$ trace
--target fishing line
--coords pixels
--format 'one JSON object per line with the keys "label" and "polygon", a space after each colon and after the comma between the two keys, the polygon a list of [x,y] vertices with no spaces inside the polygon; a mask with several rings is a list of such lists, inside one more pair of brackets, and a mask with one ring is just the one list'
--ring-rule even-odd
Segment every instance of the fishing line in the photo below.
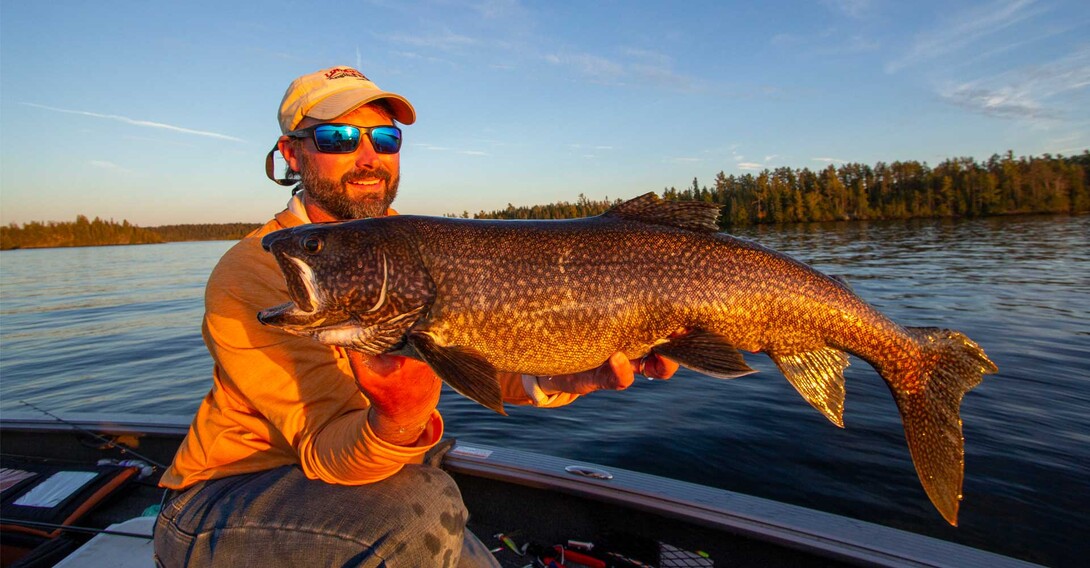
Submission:
{"label": "fishing line", "polygon": [[67,532],[76,532],[92,534],[102,534],[138,538],[149,540],[153,539],[152,535],[96,528],[57,524],[19,519],[12,519],[0,518],[0,523],[11,525],[39,528],[58,529]]}
{"label": "fishing line", "polygon": [[76,430],[89,435],[105,443],[110,448],[115,448],[122,452],[122,454],[128,453],[149,463],[161,470],[166,468],[166,466],[139,453],[126,446],[116,442],[59,417],[50,412],[24,400],[20,400],[19,402],[36,410],[43,413],[59,422],[69,426]]}

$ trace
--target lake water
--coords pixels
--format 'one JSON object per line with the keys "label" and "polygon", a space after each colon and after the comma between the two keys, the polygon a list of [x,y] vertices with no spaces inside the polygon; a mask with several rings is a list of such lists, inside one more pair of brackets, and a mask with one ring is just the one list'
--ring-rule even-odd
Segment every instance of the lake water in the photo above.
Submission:
{"label": "lake water", "polygon": [[[859,295],[903,325],[949,327],[963,331],[982,346],[1001,369],[966,396],[962,408],[966,441],[966,474],[959,528],[948,527],[928,501],[913,471],[896,408],[887,389],[870,367],[855,357],[847,372],[846,430],[839,430],[802,400],[765,355],[746,356],[758,374],[727,382],[683,371],[670,381],[639,381],[626,393],[596,393],[561,409],[508,408],[511,416],[502,417],[448,391],[440,404],[450,437],[546,453],[687,480],[863,519],[1054,566],[1081,565],[1088,556],[1090,493],[1090,216],[826,224],[752,229],[744,235],[848,280]],[[204,282],[212,267],[231,242],[7,251],[0,255],[0,412],[31,412],[17,401],[26,400],[55,412],[108,412],[191,415],[210,386],[211,363],[199,335]]]}

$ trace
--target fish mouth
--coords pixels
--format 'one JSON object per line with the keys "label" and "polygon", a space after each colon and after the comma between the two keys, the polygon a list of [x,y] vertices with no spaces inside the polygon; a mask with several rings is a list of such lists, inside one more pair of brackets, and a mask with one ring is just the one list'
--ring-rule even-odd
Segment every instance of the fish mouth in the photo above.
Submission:
{"label": "fish mouth", "polygon": [[258,318],[263,324],[276,326],[291,334],[312,338],[324,344],[335,345],[374,355],[385,352],[403,341],[403,336],[420,315],[423,306],[368,325],[352,317],[347,317],[331,322],[331,316],[327,314],[318,316],[298,310],[293,302],[260,311]]}
{"label": "fish mouth", "polygon": [[321,302],[318,285],[312,268],[302,260],[285,254],[281,258],[279,263],[286,280],[288,294],[291,301],[283,304],[262,310],[258,314],[258,319],[261,323],[290,330],[295,329],[300,331],[321,327],[328,318],[318,313]]}
{"label": "fish mouth", "polygon": [[[284,270],[288,285],[288,293],[294,303],[298,306],[301,311],[311,313],[315,311],[319,303],[318,286],[313,271],[309,265],[297,258],[287,255],[283,257],[297,269],[293,271]],[[282,263],[282,268],[288,267]]]}

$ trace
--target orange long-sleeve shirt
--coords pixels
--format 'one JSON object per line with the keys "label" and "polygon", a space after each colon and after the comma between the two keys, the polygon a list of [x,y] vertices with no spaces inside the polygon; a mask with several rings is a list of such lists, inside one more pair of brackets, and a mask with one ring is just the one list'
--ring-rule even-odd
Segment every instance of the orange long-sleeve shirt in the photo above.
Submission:
{"label": "orange long-sleeve shirt", "polygon": [[[161,486],[179,489],[203,480],[265,470],[288,464],[298,464],[309,478],[342,484],[362,484],[381,480],[397,472],[406,463],[417,462],[443,435],[443,424],[438,412],[433,413],[431,421],[414,447],[395,446],[377,437],[367,423],[368,401],[359,391],[344,351],[258,323],[256,315],[259,310],[289,301],[286,284],[273,256],[262,250],[260,242],[265,234],[304,222],[287,210],[231,248],[212,271],[206,290],[202,335],[214,362],[212,388],[203,401],[174,460],[162,478]],[[408,381],[417,373],[432,373],[427,366],[412,360],[402,367]]]}
{"label": "orange long-sleeve shirt", "polygon": [[[286,284],[273,256],[261,249],[260,239],[268,233],[304,223],[291,209],[301,211],[297,203],[233,246],[214,268],[206,288],[202,335],[214,362],[212,388],[205,397],[174,460],[162,478],[160,485],[178,490],[204,480],[265,470],[288,464],[298,464],[309,478],[350,486],[378,481],[398,472],[405,463],[420,463],[424,454],[440,440],[445,429],[437,411],[413,447],[397,446],[377,437],[367,423],[369,401],[359,391],[344,350],[260,324],[256,318],[257,311],[289,301]],[[530,405],[531,401],[518,377],[500,378],[505,402]],[[402,366],[403,381],[432,371],[422,362],[407,359]],[[561,395],[546,406],[569,404],[577,395]]]}

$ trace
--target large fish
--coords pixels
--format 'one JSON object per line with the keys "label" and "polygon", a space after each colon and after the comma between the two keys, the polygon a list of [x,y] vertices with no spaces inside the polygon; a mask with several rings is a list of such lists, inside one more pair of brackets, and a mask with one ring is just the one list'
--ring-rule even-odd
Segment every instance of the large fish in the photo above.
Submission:
{"label": "large fish", "polygon": [[286,278],[291,302],[259,312],[260,322],[327,343],[374,354],[409,347],[455,390],[503,414],[497,371],[549,376],[596,368],[619,350],[634,359],[653,351],[688,368],[723,379],[752,373],[739,351],[766,352],[803,397],[836,425],[843,427],[844,370],[852,353],[871,364],[886,382],[898,405],[916,470],[929,497],[946,520],[956,525],[963,475],[963,440],[958,407],[964,394],[997,368],[977,345],[959,332],[935,328],[902,327],[867,304],[842,283],[784,255],[717,231],[718,206],[703,203],[661,201],[652,193],[630,200],[597,217],[559,221],[486,221],[404,215],[284,229],[265,236],[262,245],[274,254]]}

